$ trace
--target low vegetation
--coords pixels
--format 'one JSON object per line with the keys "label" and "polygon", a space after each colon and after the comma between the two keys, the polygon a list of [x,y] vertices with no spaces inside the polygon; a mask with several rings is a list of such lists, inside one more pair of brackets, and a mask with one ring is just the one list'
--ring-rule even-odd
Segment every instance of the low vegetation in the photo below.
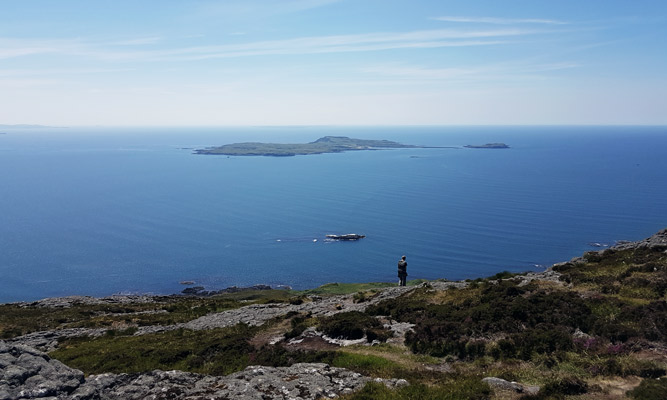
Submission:
{"label": "low vegetation", "polygon": [[589,290],[610,297],[615,297],[629,302],[642,303],[667,300],[667,255],[662,248],[639,248],[635,250],[617,251],[613,249],[608,249],[601,253],[595,252],[586,253],[583,258],[584,263],[566,263],[553,268],[562,274],[565,282],[570,283],[580,290]]}
{"label": "low vegetation", "polygon": [[663,301],[657,301],[646,304],[635,304],[612,297],[596,296],[585,298],[573,291],[532,282],[524,285],[518,280],[486,281],[475,288],[459,289],[466,301],[437,304],[429,303],[424,299],[429,297],[429,289],[419,289],[407,297],[388,300],[370,307],[367,312],[372,315],[387,315],[398,321],[415,323],[414,332],[407,334],[406,343],[413,352],[442,357],[450,355],[462,360],[473,360],[479,357],[490,356],[496,359],[515,359],[530,360],[543,355],[561,357],[568,352],[594,354],[600,357],[612,357],[626,353],[633,347],[642,347],[648,341],[667,341],[667,304]]}
{"label": "low vegetation", "polygon": [[667,392],[667,379],[646,379],[641,382],[639,386],[631,390],[627,393],[631,398],[639,400],[658,400],[665,399]]}
{"label": "low vegetation", "polygon": [[169,325],[189,321],[208,314],[228,310],[255,303],[265,303],[288,302],[295,297],[294,292],[283,290],[248,290],[208,297],[168,296],[155,298],[155,302],[143,303],[109,304],[89,304],[79,302],[70,307],[44,307],[36,303],[26,304],[13,303],[0,305],[0,339],[9,339],[29,333],[53,329],[78,328],[106,328],[114,330],[140,326]]}
{"label": "low vegetation", "polygon": [[[271,291],[243,292],[206,298],[170,297],[151,303],[123,305],[80,305],[59,309],[12,305],[0,305],[0,333],[5,339],[42,329],[77,327],[100,327],[109,329],[102,337],[63,340],[50,355],[88,374],[107,372],[141,372],[156,369],[173,369],[218,375],[239,371],[249,365],[285,366],[300,362],[323,362],[374,377],[407,379],[411,384],[393,391],[378,383],[370,383],[361,391],[341,397],[345,400],[374,399],[469,399],[506,398],[541,399],[612,398],[667,399],[667,301],[667,249],[641,249],[587,253],[581,261],[562,264],[553,269],[561,273],[561,282],[526,280],[523,276],[504,272],[489,278],[469,281],[467,287],[438,292],[426,283],[399,297],[371,304],[364,312],[342,310],[328,318],[293,312],[255,328],[243,325],[203,331],[180,329],[157,334],[133,335],[139,326],[184,322],[206,314],[236,308],[246,304],[279,302],[297,304],[312,301],[313,297],[349,293],[356,304],[372,301],[382,288],[396,284],[330,284],[308,291]],[[366,345],[343,347],[326,346],[308,348],[288,345],[289,339],[296,338],[313,328],[335,339],[365,339]],[[533,394],[497,392],[480,379],[491,376],[541,387]],[[382,323],[388,319],[415,325],[401,343]],[[623,395],[613,395],[604,383],[618,380],[634,382]],[[283,340],[273,345],[261,337],[283,335]]]}
{"label": "low vegetation", "polygon": [[365,338],[369,342],[376,340],[384,343],[391,335],[392,333],[383,328],[383,324],[376,318],[365,313],[356,312],[348,312],[338,313],[330,317],[320,319],[319,326],[320,330],[329,337],[351,340],[355,340]]}

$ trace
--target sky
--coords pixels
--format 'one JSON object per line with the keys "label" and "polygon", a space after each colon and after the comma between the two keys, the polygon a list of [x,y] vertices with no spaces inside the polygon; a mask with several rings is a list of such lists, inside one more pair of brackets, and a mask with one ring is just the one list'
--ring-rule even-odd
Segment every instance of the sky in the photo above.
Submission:
{"label": "sky", "polygon": [[555,125],[604,124],[667,125],[667,0],[265,0],[0,0],[0,124],[34,124],[73,126],[395,125]]}

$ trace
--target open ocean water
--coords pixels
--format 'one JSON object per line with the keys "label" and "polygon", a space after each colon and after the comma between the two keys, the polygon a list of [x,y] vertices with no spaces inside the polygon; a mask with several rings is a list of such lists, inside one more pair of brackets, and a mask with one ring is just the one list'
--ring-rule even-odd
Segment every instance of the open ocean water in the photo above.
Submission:
{"label": "open ocean water", "polygon": [[[407,254],[409,278],[445,278],[453,280],[488,276],[501,271],[535,271],[594,249],[589,243],[613,244],[617,240],[640,240],[667,226],[667,127],[246,127],[242,128],[86,128],[0,129],[0,182],[0,302],[10,302],[76,294],[102,296],[117,293],[178,293],[185,287],[178,282],[192,281],[209,289],[258,284],[285,285],[301,289],[332,282],[396,281],[396,261]],[[309,142],[326,135],[387,139],[409,144],[444,146],[506,142],[511,149],[404,149],[279,158],[193,155],[192,149],[242,141]],[[368,236],[358,242],[324,242],[328,233],[359,233]]]}

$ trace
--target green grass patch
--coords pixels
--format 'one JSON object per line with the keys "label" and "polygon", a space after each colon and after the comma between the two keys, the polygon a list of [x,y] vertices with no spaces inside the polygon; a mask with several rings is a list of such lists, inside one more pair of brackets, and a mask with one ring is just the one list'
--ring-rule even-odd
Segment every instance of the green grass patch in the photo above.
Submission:
{"label": "green grass patch", "polygon": [[[331,295],[340,295],[351,294],[364,291],[369,292],[375,289],[381,289],[391,287],[396,287],[398,283],[380,282],[370,282],[368,283],[327,283],[317,288],[305,290],[299,293],[307,295],[318,295],[322,296]],[[406,282],[407,286],[416,286],[429,281],[424,279],[414,279]]]}
{"label": "green grass patch", "polygon": [[350,294],[362,291],[368,291],[374,289],[384,288],[398,286],[394,283],[378,282],[372,282],[370,283],[329,283],[314,289],[304,290],[306,291],[301,292],[307,295],[339,295]]}
{"label": "green grass patch", "polygon": [[51,357],[57,359],[71,367],[79,369],[88,374],[96,374],[108,372],[117,373],[133,373],[150,371],[155,369],[170,370],[176,369],[185,371],[216,375],[225,375],[245,368],[254,349],[247,341],[257,331],[242,324],[233,327],[203,331],[192,331],[183,329],[157,334],[134,336],[107,335],[96,339],[84,338],[70,339],[61,343],[58,349],[50,353]]}
{"label": "green grass patch", "polygon": [[48,355],[68,365],[81,370],[86,374],[113,373],[139,373],[157,369],[166,370],[176,370],[214,375],[225,375],[242,370],[250,365],[287,366],[301,362],[317,362],[332,363],[336,353],[332,352],[312,352],[288,351],[278,346],[267,346],[257,349],[249,343],[249,339],[261,329],[240,324],[232,327],[200,331],[181,329],[162,333],[137,336],[124,336],[117,334],[110,334],[95,339],[87,338],[71,339],[61,342],[59,348]]}
{"label": "green grass patch", "polygon": [[332,366],[349,369],[362,374],[370,376],[386,378],[400,376],[405,376],[405,369],[400,365],[394,362],[380,356],[356,354],[357,353],[338,352],[332,361]]}
{"label": "green grass patch", "polygon": [[667,379],[643,379],[639,386],[634,389],[627,392],[627,394],[630,398],[640,400],[664,400],[667,396]]}
{"label": "green grass patch", "polygon": [[477,400],[488,399],[492,393],[490,388],[486,384],[482,382],[480,377],[472,376],[468,377],[464,376],[459,376],[448,379],[448,381],[432,385],[417,383],[394,390],[387,388],[383,383],[370,382],[364,386],[364,388],[356,393],[340,397],[341,400],[423,400],[427,399],[432,400],[459,400],[464,399]]}

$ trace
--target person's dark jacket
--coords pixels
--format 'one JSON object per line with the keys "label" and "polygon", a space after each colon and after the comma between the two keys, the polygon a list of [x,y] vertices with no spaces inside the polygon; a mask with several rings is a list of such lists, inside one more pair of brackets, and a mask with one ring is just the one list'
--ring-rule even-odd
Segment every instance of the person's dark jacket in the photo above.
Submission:
{"label": "person's dark jacket", "polygon": [[404,260],[400,260],[398,263],[398,275],[399,277],[403,276],[407,276],[407,262]]}

